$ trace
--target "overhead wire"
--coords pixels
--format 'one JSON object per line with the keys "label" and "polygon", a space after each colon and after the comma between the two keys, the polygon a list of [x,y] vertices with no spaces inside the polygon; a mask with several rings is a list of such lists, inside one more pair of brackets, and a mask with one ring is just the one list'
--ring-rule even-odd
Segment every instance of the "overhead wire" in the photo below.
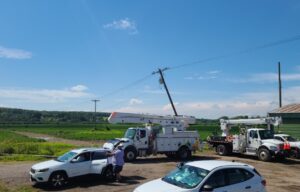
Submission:
{"label": "overhead wire", "polygon": [[168,67],[167,71],[168,70],[177,69],[179,68],[186,67],[194,65],[208,62],[230,57],[242,54],[247,54],[245,53],[253,52],[258,50],[262,50],[271,47],[273,47],[284,44],[300,40],[300,35],[297,35],[292,37],[280,40],[273,42],[267,43],[263,45],[255,46],[257,47],[249,48],[244,50],[222,55],[211,57],[204,59],[198,60],[191,62],[178,65],[172,67]]}

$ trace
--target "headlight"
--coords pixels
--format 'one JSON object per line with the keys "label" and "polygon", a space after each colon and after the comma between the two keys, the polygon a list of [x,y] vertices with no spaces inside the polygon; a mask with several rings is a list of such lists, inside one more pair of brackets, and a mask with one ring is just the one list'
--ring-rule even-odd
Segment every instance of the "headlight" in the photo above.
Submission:
{"label": "headlight", "polygon": [[37,172],[45,172],[49,170],[49,168],[47,168],[43,169],[37,170]]}
{"label": "headlight", "polygon": [[279,149],[275,146],[270,146],[270,150],[275,151],[277,151]]}

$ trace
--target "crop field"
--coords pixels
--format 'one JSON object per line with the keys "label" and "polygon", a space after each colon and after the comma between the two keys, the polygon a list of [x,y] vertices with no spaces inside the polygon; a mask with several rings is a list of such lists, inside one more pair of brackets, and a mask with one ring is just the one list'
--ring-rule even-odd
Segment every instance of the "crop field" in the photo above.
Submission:
{"label": "crop field", "polygon": [[[140,125],[134,124],[97,124],[95,129],[93,124],[34,124],[32,125],[1,125],[1,127],[6,130],[19,131],[38,133],[50,135],[57,137],[68,139],[81,140],[89,141],[102,140],[109,140],[107,139],[122,137],[129,126],[130,127],[135,127]],[[197,124],[189,127],[188,130],[197,130],[202,140],[205,140],[208,136],[213,135],[220,135],[221,131],[218,124]],[[290,134],[294,137],[300,139],[300,125],[296,124],[289,124],[285,125],[281,125],[279,129],[277,127],[274,131]],[[233,134],[238,132],[238,127],[233,127],[231,131]]]}
{"label": "crop field", "polygon": [[44,156],[56,156],[60,155],[74,147],[74,146],[68,144],[60,143],[54,143],[46,142],[41,139],[31,138],[15,133],[10,130],[0,129],[0,161],[16,161],[31,160],[35,160],[44,159],[43,155]]}

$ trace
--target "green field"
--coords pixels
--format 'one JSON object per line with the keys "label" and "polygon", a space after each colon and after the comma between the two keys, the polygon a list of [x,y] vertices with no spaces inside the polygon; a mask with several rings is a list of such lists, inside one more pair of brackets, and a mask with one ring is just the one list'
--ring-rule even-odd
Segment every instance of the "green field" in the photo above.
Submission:
{"label": "green field", "polygon": [[44,140],[40,139],[31,138],[15,133],[11,130],[4,129],[0,129],[0,161],[14,161],[33,160],[37,160],[44,159],[44,156],[58,156],[71,149],[75,147],[69,144],[59,143],[53,143],[45,142]]}

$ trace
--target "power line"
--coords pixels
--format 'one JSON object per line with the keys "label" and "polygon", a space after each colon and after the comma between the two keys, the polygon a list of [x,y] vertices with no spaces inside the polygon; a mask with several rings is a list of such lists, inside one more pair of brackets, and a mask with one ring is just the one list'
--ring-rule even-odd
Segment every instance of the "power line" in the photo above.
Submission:
{"label": "power line", "polygon": [[180,68],[194,65],[204,63],[211,61],[219,60],[225,58],[248,53],[256,51],[261,50],[268,48],[273,47],[280,45],[285,44],[296,41],[300,40],[300,35],[297,35],[292,37],[284,39],[269,43],[250,48],[244,50],[231,53],[223,55],[216,56],[191,62],[182,64],[168,68],[169,69],[176,69]]}
{"label": "power line", "polygon": [[121,91],[129,88],[136,85],[141,83],[143,82],[152,76],[152,74],[148,75],[147,75],[142,78],[139,79],[129,84],[125,85],[125,86],[112,91],[105,94],[100,97],[102,98],[106,97],[116,94]]}

